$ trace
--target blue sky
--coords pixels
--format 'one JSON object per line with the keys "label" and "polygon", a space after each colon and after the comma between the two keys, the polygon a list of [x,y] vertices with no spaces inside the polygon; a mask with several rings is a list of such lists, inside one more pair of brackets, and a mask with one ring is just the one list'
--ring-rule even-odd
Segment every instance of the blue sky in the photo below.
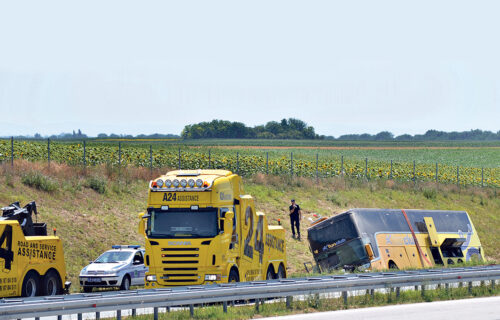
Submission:
{"label": "blue sky", "polygon": [[423,133],[429,129],[460,131],[474,129],[500,131],[500,46],[498,40],[500,1],[294,1],[0,1],[0,136],[41,133],[52,134],[80,129],[91,136],[100,133],[180,133],[185,124],[221,119],[243,122],[251,126],[290,117],[300,118],[315,127],[317,133],[336,136],[349,133],[376,133],[385,129],[395,133]]}

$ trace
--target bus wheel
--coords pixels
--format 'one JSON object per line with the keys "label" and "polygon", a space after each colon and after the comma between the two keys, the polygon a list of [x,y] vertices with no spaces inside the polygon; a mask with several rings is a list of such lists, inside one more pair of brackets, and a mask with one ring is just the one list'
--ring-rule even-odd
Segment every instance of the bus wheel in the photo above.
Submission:
{"label": "bus wheel", "polygon": [[276,277],[275,273],[274,272],[273,266],[271,265],[269,265],[266,275],[266,280],[268,280],[275,279]]}
{"label": "bus wheel", "polygon": [[239,275],[237,271],[235,270],[237,269],[232,269],[230,272],[228,280],[229,283],[234,282],[239,282]]}
{"label": "bus wheel", "polygon": [[278,270],[277,277],[278,279],[282,279],[286,278],[286,275],[284,267],[281,263]]}
{"label": "bus wheel", "polygon": [[42,289],[43,295],[50,296],[56,295],[62,293],[62,287],[57,272],[53,270],[51,270],[47,272],[43,278],[43,284]]}
{"label": "bus wheel", "polygon": [[40,290],[39,285],[39,277],[37,273],[33,271],[29,271],[24,278],[22,285],[22,288],[21,293],[22,297],[33,297],[39,294]]}
{"label": "bus wheel", "polygon": [[399,269],[396,264],[392,261],[390,261],[388,265],[389,269]]}

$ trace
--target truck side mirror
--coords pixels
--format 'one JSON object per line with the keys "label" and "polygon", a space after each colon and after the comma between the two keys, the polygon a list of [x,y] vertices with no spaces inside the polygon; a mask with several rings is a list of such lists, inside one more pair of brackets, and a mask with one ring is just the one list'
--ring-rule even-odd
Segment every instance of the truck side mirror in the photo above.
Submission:
{"label": "truck side mirror", "polygon": [[231,211],[229,211],[225,213],[224,218],[224,232],[227,233],[231,233],[232,235],[233,229],[233,223],[234,213]]}

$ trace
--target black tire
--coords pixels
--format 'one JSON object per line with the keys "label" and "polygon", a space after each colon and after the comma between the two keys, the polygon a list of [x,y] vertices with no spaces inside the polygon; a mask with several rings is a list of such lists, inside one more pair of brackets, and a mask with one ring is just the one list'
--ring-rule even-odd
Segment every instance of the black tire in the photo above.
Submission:
{"label": "black tire", "polygon": [[228,279],[228,281],[229,283],[234,282],[240,282],[239,275],[237,271],[238,270],[232,269],[230,272]]}
{"label": "black tire", "polygon": [[395,270],[399,269],[397,265],[392,261],[390,261],[388,265],[388,268],[391,269]]}
{"label": "black tire", "polygon": [[89,286],[84,286],[83,289],[84,292],[87,293],[91,293],[93,291],[93,287]]}
{"label": "black tire", "polygon": [[55,295],[62,294],[62,286],[60,278],[58,274],[55,270],[49,270],[45,275],[43,278],[42,290],[42,294],[46,296],[51,296]]}
{"label": "black tire", "polygon": [[41,293],[40,286],[40,282],[39,275],[34,271],[32,270],[28,272],[24,278],[22,285],[22,289],[21,294],[22,297],[33,297],[38,295]]}
{"label": "black tire", "polygon": [[120,290],[128,290],[130,289],[131,281],[129,276],[127,275],[125,275],[120,286]]}
{"label": "black tire", "polygon": [[285,279],[286,277],[286,273],[283,265],[281,264],[280,264],[277,275],[276,274],[277,279]]}
{"label": "black tire", "polygon": [[275,275],[273,266],[271,265],[269,265],[269,266],[266,273],[266,280],[269,280],[276,279],[276,275]]}

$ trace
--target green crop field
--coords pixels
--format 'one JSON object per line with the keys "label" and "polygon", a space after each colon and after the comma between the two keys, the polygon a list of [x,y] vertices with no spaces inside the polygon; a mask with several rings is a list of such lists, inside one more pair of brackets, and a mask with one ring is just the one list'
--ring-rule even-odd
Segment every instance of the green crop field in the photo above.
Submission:
{"label": "green crop field", "polygon": [[[500,142],[370,142],[356,141],[352,142],[319,140],[310,141],[304,140],[197,140],[185,141],[172,139],[132,140],[121,139],[103,140],[87,140],[85,149],[82,141],[50,142],[50,157],[51,161],[76,165],[96,165],[100,164],[159,168],[164,167],[175,168],[179,166],[186,169],[207,168],[225,168],[246,176],[258,173],[312,177],[329,177],[343,175],[354,178],[373,179],[391,179],[409,181],[436,181],[436,170],[438,182],[464,185],[489,186],[500,187]],[[14,141],[14,158],[32,161],[48,161],[49,155],[47,141]],[[11,140],[0,140],[0,161],[9,161],[11,156]]]}

